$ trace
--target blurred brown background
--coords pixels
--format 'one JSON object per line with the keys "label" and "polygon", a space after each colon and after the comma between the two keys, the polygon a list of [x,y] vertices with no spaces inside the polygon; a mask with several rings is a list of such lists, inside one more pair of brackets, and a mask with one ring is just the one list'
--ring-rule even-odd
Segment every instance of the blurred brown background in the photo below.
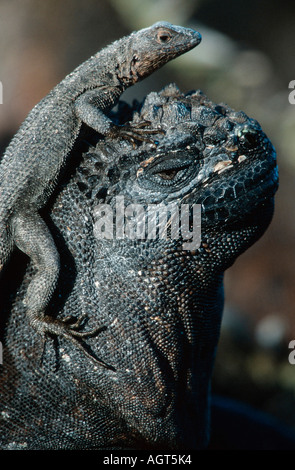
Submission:
{"label": "blurred brown background", "polygon": [[135,29],[140,29],[160,20],[193,27],[202,33],[203,41],[195,50],[169,64],[142,83],[127,91],[123,98],[129,102],[134,97],[141,99],[148,91],[157,90],[174,80],[183,91],[200,88],[215,102],[227,102],[232,108],[241,109],[259,121],[277,149],[280,172],[280,188],[276,198],[276,210],[272,224],[262,239],[241,256],[227,272],[225,281],[226,303],[221,337],[214,373],[213,390],[224,395],[240,399],[269,412],[295,428],[295,366],[288,363],[289,341],[295,338],[295,234],[294,187],[295,163],[295,106],[288,102],[289,82],[295,78],[295,3],[291,1],[259,0],[122,0],[48,0],[44,2],[37,0],[0,0],[0,80],[3,85],[3,102],[0,106],[0,151],[4,149],[9,140],[29,111],[48,91],[76,66],[105,45]]}

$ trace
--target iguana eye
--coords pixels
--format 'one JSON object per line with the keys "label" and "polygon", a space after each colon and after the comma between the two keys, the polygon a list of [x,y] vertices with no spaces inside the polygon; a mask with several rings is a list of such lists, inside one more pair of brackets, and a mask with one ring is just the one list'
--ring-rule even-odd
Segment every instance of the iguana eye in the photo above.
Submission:
{"label": "iguana eye", "polygon": [[139,185],[153,191],[160,191],[173,192],[178,190],[190,182],[198,172],[200,166],[197,158],[198,154],[198,150],[194,148],[192,149],[186,149],[179,152],[173,151],[149,159],[141,162],[141,166],[137,173]]}
{"label": "iguana eye", "polygon": [[172,180],[176,175],[180,169],[169,169],[157,173],[157,175],[161,177],[162,179],[167,180]]}
{"label": "iguana eye", "polygon": [[182,166],[170,168],[163,168],[159,171],[154,172],[154,175],[159,176],[161,179],[169,181],[173,180],[174,178],[189,168],[189,165],[182,165]]}
{"label": "iguana eye", "polygon": [[171,39],[171,34],[166,30],[160,30],[157,35],[157,39],[160,43],[164,44],[168,43]]}

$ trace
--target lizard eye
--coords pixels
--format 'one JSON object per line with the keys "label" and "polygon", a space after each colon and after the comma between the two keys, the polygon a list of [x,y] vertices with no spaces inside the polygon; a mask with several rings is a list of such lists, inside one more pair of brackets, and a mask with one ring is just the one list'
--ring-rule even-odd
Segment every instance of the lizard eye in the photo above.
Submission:
{"label": "lizard eye", "polygon": [[157,34],[157,41],[162,44],[167,44],[171,39],[171,34],[166,30],[159,30]]}

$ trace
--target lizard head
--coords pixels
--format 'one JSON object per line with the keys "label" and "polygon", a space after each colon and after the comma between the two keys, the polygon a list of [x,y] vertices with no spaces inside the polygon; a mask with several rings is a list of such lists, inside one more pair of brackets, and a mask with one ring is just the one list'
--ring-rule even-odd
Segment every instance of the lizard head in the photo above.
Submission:
{"label": "lizard head", "polygon": [[156,70],[169,61],[190,50],[196,46],[201,42],[201,37],[200,33],[189,28],[178,26],[165,22],[158,22],[152,26],[131,34],[131,43],[127,46],[132,54],[130,65],[130,73],[133,81],[135,82],[149,75]]}

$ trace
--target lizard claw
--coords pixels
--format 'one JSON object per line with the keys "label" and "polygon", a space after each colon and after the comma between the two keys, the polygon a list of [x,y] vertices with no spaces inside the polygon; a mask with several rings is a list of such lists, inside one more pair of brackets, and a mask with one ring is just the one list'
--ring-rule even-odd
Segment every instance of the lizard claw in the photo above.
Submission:
{"label": "lizard claw", "polygon": [[[95,336],[106,328],[104,326],[85,332],[77,331],[85,317],[83,314],[77,321],[72,317],[67,317],[63,320],[59,320],[52,318],[49,316],[45,316],[41,318],[35,318],[30,322],[34,328],[41,336],[43,340],[43,354],[46,340],[46,336],[60,336],[69,340],[94,362],[106,368],[115,371],[114,367],[107,364],[102,360],[89,353],[83,343],[79,339]],[[74,323],[70,324],[69,323],[74,321]]]}
{"label": "lizard claw", "polygon": [[70,328],[73,330],[80,328],[81,325],[86,316],[87,315],[83,314],[76,320],[74,316],[69,316],[65,317],[62,321],[62,323],[66,324],[70,324]]}
{"label": "lizard claw", "polygon": [[143,121],[133,125],[127,123],[121,126],[113,125],[109,133],[109,137],[114,138],[120,138],[128,140],[132,143],[135,148],[137,142],[147,142],[156,145],[155,141],[149,136],[157,134],[165,134],[165,131],[159,128],[146,128],[152,123],[149,121]]}

